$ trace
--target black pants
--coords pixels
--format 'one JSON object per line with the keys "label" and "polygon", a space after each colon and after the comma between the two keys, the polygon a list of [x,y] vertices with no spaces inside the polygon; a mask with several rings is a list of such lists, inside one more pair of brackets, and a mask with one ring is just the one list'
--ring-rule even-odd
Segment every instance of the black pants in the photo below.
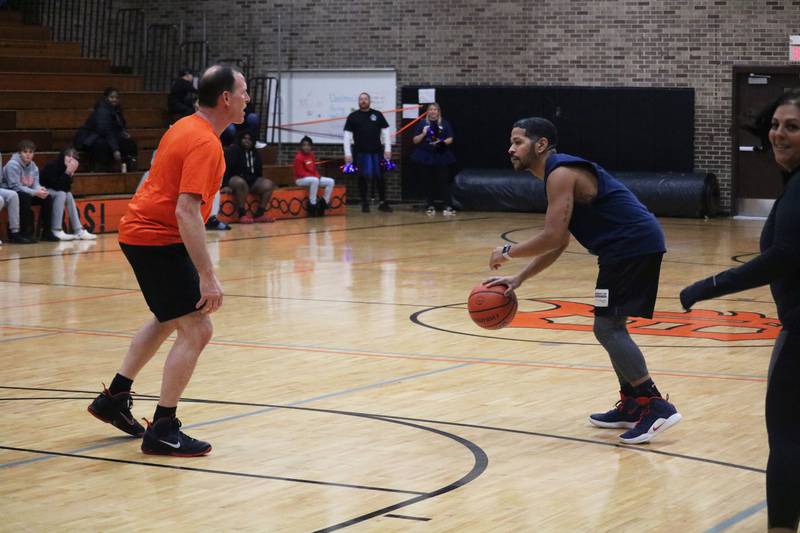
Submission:
{"label": "black pants", "polygon": [[[104,138],[99,138],[89,147],[95,167],[95,171],[110,171],[114,163],[113,150]],[[123,162],[132,158],[137,158],[138,148],[135,140],[128,138],[119,138],[119,145],[121,156]]]}
{"label": "black pants", "polygon": [[418,173],[425,186],[427,207],[435,206],[437,203],[441,204],[445,207],[451,206],[449,190],[449,182],[450,172],[448,166],[425,165],[420,164]]}
{"label": "black pants", "polygon": [[386,184],[380,164],[382,153],[357,153],[354,157],[354,161],[358,169],[359,188],[362,205],[368,205],[368,194],[369,190],[368,185],[373,185],[372,194],[374,195],[376,187],[380,203],[386,202]]}
{"label": "black pants", "polygon": [[766,399],[766,421],[770,451],[767,469],[768,524],[770,528],[788,528],[796,532],[800,518],[800,384],[800,334],[783,331],[778,338],[772,355]]}
{"label": "black pants", "polygon": [[52,197],[40,198],[20,191],[18,192],[20,216],[20,234],[35,237],[37,236],[32,208],[33,205],[41,206],[39,221],[39,228],[49,232],[51,227],[50,220],[52,216]]}

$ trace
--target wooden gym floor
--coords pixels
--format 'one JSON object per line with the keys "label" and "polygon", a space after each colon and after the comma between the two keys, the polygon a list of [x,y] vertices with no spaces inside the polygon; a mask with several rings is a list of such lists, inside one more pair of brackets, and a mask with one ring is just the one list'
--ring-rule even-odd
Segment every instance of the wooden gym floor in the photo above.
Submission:
{"label": "wooden gym floor", "polygon": [[[138,442],[89,416],[85,406],[114,374],[134,331],[150,316],[113,234],[94,242],[1,246],[0,258],[0,531],[305,531],[347,529],[354,531],[752,531],[766,528],[764,473],[767,451],[763,412],[767,365],[776,328],[774,307],[767,288],[701,304],[691,315],[683,315],[676,297],[682,285],[733,265],[756,250],[761,221],[663,219],[669,250],[663,266],[656,321],[632,324],[658,386],[678,407],[685,419],[647,446],[618,446],[618,430],[599,430],[586,423],[588,413],[609,409],[617,398],[617,385],[608,360],[589,329],[596,263],[575,241],[557,264],[518,290],[521,308],[514,326],[496,332],[478,329],[469,319],[464,306],[470,288],[487,276],[488,251],[505,240],[519,241],[543,226],[543,215],[464,212],[451,219],[404,211],[364,215],[352,209],[347,217],[291,220],[207,234],[226,293],[223,309],[214,315],[215,335],[199,363],[179,411],[186,433],[213,443],[213,454],[193,460],[141,455]],[[167,344],[136,381],[134,415],[151,418]],[[523,264],[517,260],[502,271],[515,274]]]}

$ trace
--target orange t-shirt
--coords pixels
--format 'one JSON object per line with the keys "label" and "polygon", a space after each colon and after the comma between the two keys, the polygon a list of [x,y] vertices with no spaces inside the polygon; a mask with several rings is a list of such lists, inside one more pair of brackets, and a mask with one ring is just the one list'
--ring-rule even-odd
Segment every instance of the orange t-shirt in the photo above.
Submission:
{"label": "orange t-shirt", "polygon": [[197,115],[191,115],[176,122],[163,136],[158,145],[157,152],[148,177],[128,205],[128,209],[119,226],[119,241],[124,244],[154,246],[182,243],[175,212],[179,194],[188,192],[202,197],[201,214],[204,221],[209,218],[214,195],[219,191],[225,168],[224,155],[220,141],[209,122]]}

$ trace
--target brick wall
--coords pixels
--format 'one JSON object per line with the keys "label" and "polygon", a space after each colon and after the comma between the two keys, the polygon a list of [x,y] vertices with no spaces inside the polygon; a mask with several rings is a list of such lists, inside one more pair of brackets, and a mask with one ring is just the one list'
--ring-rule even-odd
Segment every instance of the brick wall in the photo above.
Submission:
{"label": "brick wall", "polygon": [[[175,0],[170,2],[129,0],[118,3],[145,7],[149,22],[184,21],[188,39],[199,39],[205,11],[212,59],[252,54],[256,74],[277,70],[278,14],[282,25],[283,69],[396,67],[399,86],[410,84],[487,85],[549,85],[691,87],[696,90],[695,169],[713,172],[720,178],[724,209],[730,206],[730,136],[732,65],[786,65],[788,34],[800,32],[800,0],[769,0],[761,2],[742,0],[536,0],[465,0],[461,2],[301,0],[280,2],[271,0]],[[394,198],[400,196],[396,175],[390,183]]]}

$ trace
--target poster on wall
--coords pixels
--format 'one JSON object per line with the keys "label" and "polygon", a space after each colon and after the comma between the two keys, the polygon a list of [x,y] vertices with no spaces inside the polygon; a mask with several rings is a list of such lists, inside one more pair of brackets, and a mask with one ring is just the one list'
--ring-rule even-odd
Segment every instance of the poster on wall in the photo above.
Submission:
{"label": "poster on wall", "polygon": [[[396,71],[392,69],[381,69],[355,70],[295,70],[281,73],[280,127],[273,138],[289,143],[298,143],[303,136],[309,135],[316,144],[341,144],[346,117],[358,107],[358,95],[363,92],[370,94],[372,108],[382,111],[393,133],[396,129],[397,120],[396,113]],[[272,139],[272,126],[267,131],[267,138]]]}

